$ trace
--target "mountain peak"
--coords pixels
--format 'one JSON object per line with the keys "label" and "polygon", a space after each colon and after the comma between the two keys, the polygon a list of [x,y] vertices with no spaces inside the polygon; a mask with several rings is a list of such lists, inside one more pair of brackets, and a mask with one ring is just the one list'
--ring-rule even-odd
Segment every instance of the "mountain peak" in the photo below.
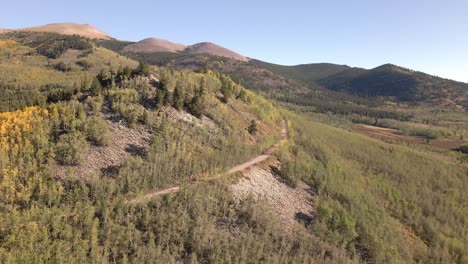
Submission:
{"label": "mountain peak", "polygon": [[373,71],[388,71],[409,74],[415,71],[402,67],[394,64],[388,63],[387,63],[370,70]]}
{"label": "mountain peak", "polygon": [[186,52],[190,54],[208,54],[218,56],[226,57],[234,59],[241,61],[248,61],[248,58],[245,57],[228,49],[218,45],[211,42],[202,42],[189,46],[185,49]]}
{"label": "mountain peak", "polygon": [[0,33],[3,33],[15,31],[21,31],[44,32],[49,32],[62,34],[69,35],[78,35],[89,38],[96,39],[111,39],[112,37],[106,33],[89,24],[83,24],[68,22],[64,23],[52,23],[44,25],[17,29],[0,29]]}
{"label": "mountain peak", "polygon": [[198,43],[188,46],[181,44],[171,42],[167,40],[155,38],[150,37],[139,41],[126,46],[122,49],[124,52],[143,53],[173,52],[172,53],[182,52],[188,54],[205,54],[224,57],[231,58],[237,60],[246,62],[249,59],[233,51],[223,47],[211,42],[202,42]]}
{"label": "mountain peak", "polygon": [[129,45],[124,48],[123,51],[128,52],[152,53],[157,52],[178,52],[183,50],[187,47],[185,45],[171,42],[167,40],[154,38],[147,38],[137,42]]}

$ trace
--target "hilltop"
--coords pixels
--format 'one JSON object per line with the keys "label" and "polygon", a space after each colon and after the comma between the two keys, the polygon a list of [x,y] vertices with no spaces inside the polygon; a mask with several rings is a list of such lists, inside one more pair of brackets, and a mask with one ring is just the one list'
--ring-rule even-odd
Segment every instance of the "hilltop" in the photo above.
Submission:
{"label": "hilltop", "polygon": [[120,41],[110,41],[104,42],[104,45],[110,48],[115,46],[115,50],[127,53],[141,54],[143,57],[150,56],[146,54],[164,54],[173,53],[173,57],[177,57],[183,55],[191,55],[202,54],[222,57],[234,59],[240,61],[247,62],[248,58],[226,48],[210,42],[204,42],[186,46],[182,44],[174,43],[167,40],[152,38],[147,38],[135,43],[126,44]]}
{"label": "hilltop", "polygon": [[304,64],[291,66],[281,65],[265,62],[258,60],[251,60],[251,64],[270,70],[270,71],[288,78],[300,81],[307,83],[310,83],[350,69],[351,67],[345,65],[341,65],[329,63],[318,63]]}
{"label": "hilltop", "polygon": [[180,44],[171,42],[166,40],[153,38],[148,38],[140,41],[136,43],[132,43],[121,50],[125,52],[144,53],[167,52],[176,52],[183,51],[187,46]]}
{"label": "hilltop", "polygon": [[201,42],[203,43],[198,43],[187,47],[185,50],[186,53],[191,54],[206,54],[223,57],[230,58],[240,61],[247,61],[249,60],[245,57],[230,50],[210,42]]}
{"label": "hilltop", "polygon": [[67,23],[51,23],[46,25],[31,27],[16,29],[0,29],[0,33],[20,31],[39,32],[49,32],[62,34],[69,35],[77,35],[93,39],[109,39],[113,38],[106,33],[89,24]]}

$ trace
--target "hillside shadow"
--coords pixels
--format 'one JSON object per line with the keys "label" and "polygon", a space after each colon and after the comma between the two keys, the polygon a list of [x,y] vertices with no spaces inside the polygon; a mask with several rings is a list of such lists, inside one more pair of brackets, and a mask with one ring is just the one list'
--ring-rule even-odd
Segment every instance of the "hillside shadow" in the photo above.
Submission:
{"label": "hillside shadow", "polygon": [[125,149],[126,152],[132,155],[145,156],[147,151],[146,148],[138,145],[132,144],[128,144]]}
{"label": "hillside shadow", "polygon": [[295,220],[307,227],[312,223],[313,219],[311,215],[301,212],[297,212],[295,215]]}
{"label": "hillside shadow", "polygon": [[118,175],[120,169],[120,165],[113,165],[103,168],[100,169],[100,170],[103,176],[108,177],[114,177]]}

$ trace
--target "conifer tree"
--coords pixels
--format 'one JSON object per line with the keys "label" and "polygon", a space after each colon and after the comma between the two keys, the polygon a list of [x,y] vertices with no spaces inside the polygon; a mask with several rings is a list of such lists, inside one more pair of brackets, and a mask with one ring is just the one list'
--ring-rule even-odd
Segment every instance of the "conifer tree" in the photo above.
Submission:
{"label": "conifer tree", "polygon": [[233,91],[232,84],[230,81],[230,80],[223,78],[222,80],[221,91],[223,95],[223,99],[225,103],[229,103],[228,102],[232,95],[232,89]]}
{"label": "conifer tree", "polygon": [[150,74],[150,70],[148,64],[144,63],[146,62],[140,61],[140,63],[136,71],[137,75],[145,76],[149,76]]}
{"label": "conifer tree", "polygon": [[203,109],[204,105],[204,96],[205,92],[204,85],[204,79],[202,79],[201,84],[199,88],[195,90],[195,94],[191,101],[190,100],[189,107],[188,107],[191,114],[199,118],[202,116]]}
{"label": "conifer tree", "polygon": [[161,109],[164,104],[164,99],[166,96],[163,90],[158,90],[155,97],[155,107],[157,110]]}
{"label": "conifer tree", "polygon": [[249,134],[254,135],[256,134],[258,130],[257,125],[255,120],[251,120],[251,122],[248,128],[248,130]]}
{"label": "conifer tree", "polygon": [[183,106],[184,102],[184,96],[182,90],[182,88],[179,83],[175,88],[174,90],[173,97],[173,107],[178,110],[181,110]]}
{"label": "conifer tree", "polygon": [[102,89],[102,85],[99,79],[96,76],[93,81],[90,88],[90,91],[93,96],[95,96],[101,93]]}

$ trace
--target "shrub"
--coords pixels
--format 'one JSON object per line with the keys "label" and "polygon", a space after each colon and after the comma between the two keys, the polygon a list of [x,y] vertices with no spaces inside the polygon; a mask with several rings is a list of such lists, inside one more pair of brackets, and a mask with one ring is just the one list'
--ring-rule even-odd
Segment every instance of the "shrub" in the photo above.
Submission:
{"label": "shrub", "polygon": [[251,120],[251,122],[247,130],[248,130],[249,134],[254,135],[256,134],[258,130],[257,125],[255,120]]}
{"label": "shrub", "polygon": [[76,64],[81,67],[85,70],[89,70],[92,66],[93,65],[89,62],[85,60],[79,60],[81,61],[77,61]]}
{"label": "shrub", "polygon": [[56,103],[62,101],[67,101],[71,100],[75,92],[72,88],[68,87],[64,87],[59,85],[48,85],[44,87],[41,89],[45,92],[42,92],[47,95],[47,102],[50,103]]}
{"label": "shrub", "polygon": [[134,128],[137,122],[140,121],[144,121],[144,116],[145,110],[143,106],[135,104],[116,103],[112,105],[112,109],[120,114],[127,122],[129,127]]}
{"label": "shrub", "polygon": [[105,121],[97,117],[91,117],[87,122],[85,126],[85,128],[86,138],[95,145],[100,146],[107,145],[109,140],[109,130]]}
{"label": "shrub", "polygon": [[150,75],[150,69],[147,63],[141,61],[138,67],[135,71],[135,75],[148,76]]}
{"label": "shrub", "polygon": [[68,72],[72,70],[71,66],[62,62],[60,62],[56,64],[55,63],[54,68],[55,70],[63,72]]}
{"label": "shrub", "polygon": [[468,144],[464,145],[463,145],[458,148],[455,149],[455,151],[457,151],[461,152],[465,154],[468,154]]}
{"label": "shrub", "polygon": [[241,100],[245,103],[250,103],[251,100],[250,99],[247,93],[244,88],[241,88],[240,92],[239,93],[236,98],[236,99],[240,99]]}
{"label": "shrub", "polygon": [[76,131],[74,132],[62,135],[59,139],[56,146],[56,157],[57,161],[63,165],[78,165],[82,162],[84,154],[85,154],[89,147],[89,145],[82,133]]}
{"label": "shrub", "polygon": [[329,234],[329,239],[337,243],[342,243],[346,244],[355,239],[358,235],[356,228],[356,220],[348,213],[343,209],[339,207],[335,202],[334,205],[328,203],[328,202],[324,200],[319,202],[317,209],[317,220],[322,223],[326,225],[326,230],[320,230]]}
{"label": "shrub", "polygon": [[274,172],[275,173],[279,176],[281,177],[284,182],[284,183],[293,188],[297,187],[298,182],[298,178],[294,174],[293,162],[284,160],[286,161],[281,161],[281,169],[277,169],[273,167],[272,168]]}
{"label": "shrub", "polygon": [[92,111],[95,114],[101,111],[102,110],[103,102],[103,96],[99,95],[100,96],[93,97],[91,96],[87,97],[86,102],[86,104],[88,108],[88,110]]}
{"label": "shrub", "polygon": [[94,78],[90,88],[90,91],[92,95],[98,95],[100,94],[102,90],[102,86],[101,83],[98,78]]}
{"label": "shrub", "polygon": [[428,140],[432,139],[436,139],[439,137],[444,135],[445,134],[443,131],[426,128],[408,128],[403,131],[403,134],[413,136],[417,136],[422,137]]}
{"label": "shrub", "polygon": [[137,90],[133,89],[111,89],[113,90],[109,90],[108,94],[111,98],[112,104],[119,102],[120,103],[134,103],[138,102],[140,97]]}

